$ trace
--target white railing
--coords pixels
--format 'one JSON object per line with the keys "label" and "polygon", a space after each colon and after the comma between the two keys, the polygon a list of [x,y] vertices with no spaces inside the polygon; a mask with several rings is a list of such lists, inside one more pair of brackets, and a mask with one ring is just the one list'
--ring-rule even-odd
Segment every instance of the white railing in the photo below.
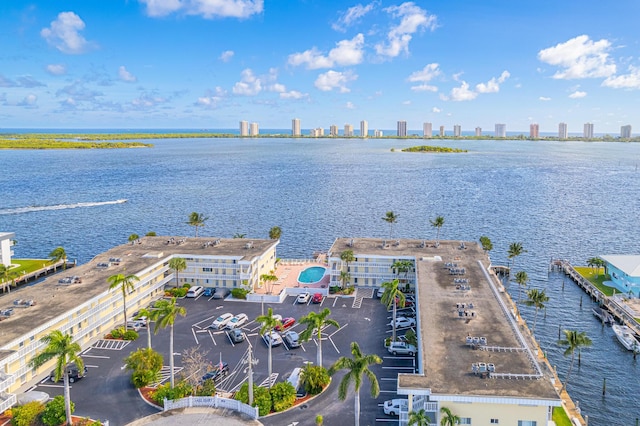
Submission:
{"label": "white railing", "polygon": [[6,398],[0,398],[0,412],[4,412],[10,408],[15,404],[17,399],[15,394],[8,394]]}
{"label": "white railing", "polygon": [[191,396],[176,400],[170,400],[164,399],[164,411],[175,409],[191,407],[202,407],[221,408],[234,410],[246,415],[255,420],[259,417],[259,412],[257,407],[252,407],[239,401],[231,399],[214,396],[215,397],[196,397]]}

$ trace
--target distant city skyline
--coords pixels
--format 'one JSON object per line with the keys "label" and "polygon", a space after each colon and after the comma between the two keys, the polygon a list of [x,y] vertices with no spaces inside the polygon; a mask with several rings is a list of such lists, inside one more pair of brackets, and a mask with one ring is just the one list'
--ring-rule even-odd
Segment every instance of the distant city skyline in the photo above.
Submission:
{"label": "distant city skyline", "polygon": [[640,56],[636,53],[640,35],[635,28],[640,5],[637,0],[600,1],[594,0],[569,0],[561,2],[505,1],[456,3],[439,0],[427,3],[378,0],[362,3],[339,0],[331,2],[240,0],[112,0],[108,2],[13,0],[0,3],[0,22],[4,36],[0,74],[0,128],[218,129],[233,126],[244,117],[264,128],[288,128],[291,115],[299,117],[308,129],[350,123],[357,129],[361,119],[367,119],[370,129],[396,129],[399,118],[421,132],[423,122],[465,129],[494,129],[495,123],[505,123],[510,131],[529,133],[531,124],[538,124],[541,133],[558,131],[559,122],[568,123],[568,134],[583,133],[583,123],[593,123],[596,134],[619,134],[623,125],[640,126],[637,103],[640,86]]}

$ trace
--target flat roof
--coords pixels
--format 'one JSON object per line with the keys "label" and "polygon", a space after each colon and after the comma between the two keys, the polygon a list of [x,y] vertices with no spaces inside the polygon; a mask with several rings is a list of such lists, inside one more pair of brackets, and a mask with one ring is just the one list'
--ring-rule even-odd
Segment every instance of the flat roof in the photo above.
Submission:
{"label": "flat roof", "polygon": [[[120,245],[96,256],[88,263],[65,270],[59,269],[57,273],[47,277],[43,282],[23,287],[0,296],[0,310],[13,308],[13,314],[0,322],[0,347],[4,346],[34,329],[64,314],[75,307],[95,297],[108,289],[107,278],[115,274],[124,273],[135,274],[171,255],[186,257],[193,255],[221,257],[236,257],[242,260],[251,259],[264,253],[278,241],[274,240],[240,239],[227,239],[207,237],[177,237],[158,236],[140,238],[139,242]],[[61,285],[57,282],[64,277],[79,277],[83,282],[65,285]],[[35,305],[29,307],[13,305],[16,299],[34,300]],[[99,268],[98,263],[109,263],[112,258],[122,259],[117,265],[112,263],[108,268]]]}
{"label": "flat roof", "polygon": [[640,255],[600,255],[599,257],[622,271],[631,277],[640,277]]}

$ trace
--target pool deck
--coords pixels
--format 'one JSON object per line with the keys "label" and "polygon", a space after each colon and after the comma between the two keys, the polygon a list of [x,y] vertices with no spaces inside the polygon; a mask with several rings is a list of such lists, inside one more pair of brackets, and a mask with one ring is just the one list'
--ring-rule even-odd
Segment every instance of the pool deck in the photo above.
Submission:
{"label": "pool deck", "polygon": [[[298,278],[301,271],[314,266],[327,267],[325,255],[321,255],[316,259],[283,259],[278,262],[274,274],[278,277],[278,281],[272,285],[272,294],[279,293],[285,288],[305,288],[314,289],[327,288],[329,284],[329,276],[327,273],[318,283],[310,284],[302,284],[298,283]],[[255,293],[260,294],[268,294],[266,285],[255,289]]]}

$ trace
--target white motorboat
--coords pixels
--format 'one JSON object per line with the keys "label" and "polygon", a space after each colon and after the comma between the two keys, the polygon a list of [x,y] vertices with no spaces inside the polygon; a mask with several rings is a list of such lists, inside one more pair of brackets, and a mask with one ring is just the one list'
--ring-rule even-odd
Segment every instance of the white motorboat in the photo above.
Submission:
{"label": "white motorboat", "polygon": [[615,324],[612,327],[612,328],[619,342],[628,350],[636,352],[640,352],[640,344],[636,338],[633,332],[629,327]]}
{"label": "white motorboat", "polygon": [[592,309],[593,314],[603,323],[612,325],[615,321],[613,317],[609,312],[604,309],[597,306],[594,306]]}

